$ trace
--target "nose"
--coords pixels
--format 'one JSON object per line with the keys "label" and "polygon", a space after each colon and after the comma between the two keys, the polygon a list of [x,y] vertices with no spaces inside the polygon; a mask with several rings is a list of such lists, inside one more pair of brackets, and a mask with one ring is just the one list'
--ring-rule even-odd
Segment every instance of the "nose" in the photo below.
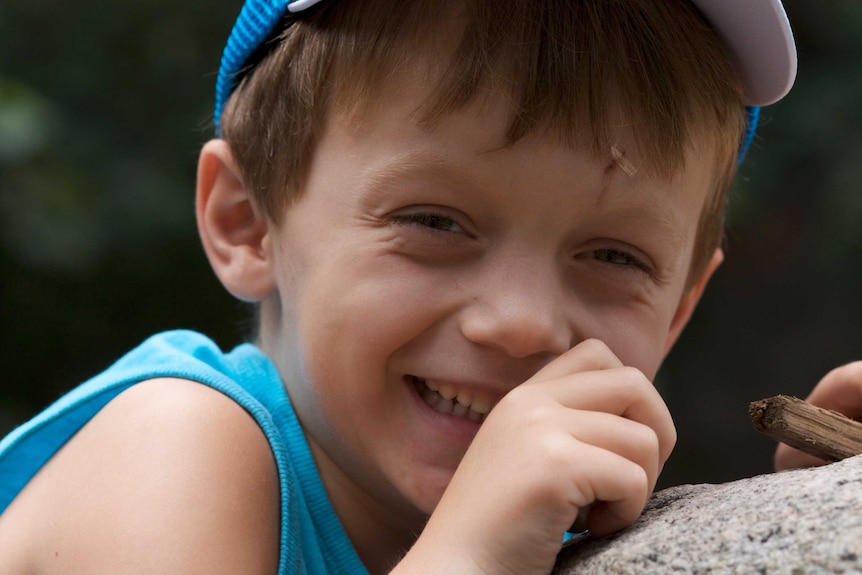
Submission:
{"label": "nose", "polygon": [[491,264],[474,287],[472,302],[461,312],[460,327],[463,335],[471,342],[500,349],[512,357],[545,356],[555,356],[564,353],[574,344],[575,335],[570,316],[571,302],[567,302],[564,287],[553,265],[522,261],[517,266],[508,261],[505,265]]}

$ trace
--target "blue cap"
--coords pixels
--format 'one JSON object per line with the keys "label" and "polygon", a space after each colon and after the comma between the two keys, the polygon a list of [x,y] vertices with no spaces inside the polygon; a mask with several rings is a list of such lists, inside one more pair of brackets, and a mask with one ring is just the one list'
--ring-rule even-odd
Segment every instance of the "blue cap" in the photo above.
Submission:
{"label": "blue cap", "polygon": [[219,120],[225,104],[231,95],[252,55],[261,48],[263,44],[272,38],[286,17],[293,13],[300,12],[320,2],[322,0],[246,0],[235,23],[223,52],[216,85],[216,101],[214,119],[216,130],[219,131]]}
{"label": "blue cap", "polygon": [[[722,40],[741,77],[743,83],[748,122],[746,132],[740,147],[739,160],[743,158],[753,139],[759,115],[759,107],[776,102],[788,93],[796,77],[797,57],[793,35],[781,0],[692,0]],[[251,58],[285,23],[284,19],[317,4],[322,0],[246,0],[225,46],[217,81],[214,120],[216,131],[220,131],[219,120],[225,104],[236,86]]]}

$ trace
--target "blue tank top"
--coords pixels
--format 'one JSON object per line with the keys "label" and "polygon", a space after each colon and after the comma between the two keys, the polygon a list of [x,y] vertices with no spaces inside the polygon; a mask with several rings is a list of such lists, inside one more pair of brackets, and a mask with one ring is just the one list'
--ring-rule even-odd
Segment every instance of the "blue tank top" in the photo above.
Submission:
{"label": "blue tank top", "polygon": [[149,379],[167,377],[188,379],[206,385],[227,395],[251,414],[266,436],[277,464],[281,495],[281,519],[279,575],[298,574],[325,574],[366,575],[367,571],[356,554],[339,521],[325,491],[307,443],[275,366],[261,350],[251,344],[244,344],[225,354],[207,337],[191,331],[172,331],[153,336],[101,374],[77,387],[30,421],[15,430],[0,442],[0,514],[50,457],[103,407],[126,388]]}

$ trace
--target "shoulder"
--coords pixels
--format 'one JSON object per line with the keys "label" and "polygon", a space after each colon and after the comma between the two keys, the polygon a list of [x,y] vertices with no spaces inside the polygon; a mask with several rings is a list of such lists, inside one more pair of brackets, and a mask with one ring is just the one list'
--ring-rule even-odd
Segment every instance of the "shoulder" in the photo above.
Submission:
{"label": "shoulder", "polygon": [[56,454],[7,509],[6,523],[14,524],[24,545],[30,544],[29,562],[41,573],[166,573],[275,573],[278,564],[280,513],[279,483],[276,466],[266,438],[251,416],[230,398],[203,385],[180,379],[154,379],[131,387],[109,403]]}

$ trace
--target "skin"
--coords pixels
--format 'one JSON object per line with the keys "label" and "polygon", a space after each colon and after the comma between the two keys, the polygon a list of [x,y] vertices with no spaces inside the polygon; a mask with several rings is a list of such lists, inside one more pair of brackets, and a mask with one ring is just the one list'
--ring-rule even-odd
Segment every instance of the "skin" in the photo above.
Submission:
{"label": "skin", "polygon": [[[862,420],[862,361],[858,361],[834,369],[827,374],[815,387],[805,400],[820,407],[838,412],[857,420]],[[782,471],[790,469],[823,465],[825,461],[800,451],[784,444],[780,444],[776,451],[774,460],[776,471]]]}
{"label": "skin", "polygon": [[[396,77],[377,106],[358,116],[334,109],[318,141],[299,200],[289,203],[279,226],[262,215],[246,190],[227,143],[216,139],[203,147],[198,170],[197,217],[205,251],[219,279],[236,298],[261,303],[261,345],[279,367],[334,507],[359,554],[372,573],[549,573],[566,530],[581,508],[592,504],[587,526],[599,536],[627,526],[639,515],[676,440],[673,422],[651,380],[684,327],[722,255],[718,250],[703,275],[690,283],[688,273],[699,218],[712,176],[712,151],[695,145],[683,171],[668,181],[650,178],[645,169],[629,176],[609,157],[597,157],[537,132],[509,147],[502,144],[509,111],[500,96],[490,95],[428,129],[413,122],[428,78]],[[213,391],[177,379],[142,383],[110,403],[42,470],[0,520],[0,540],[14,541],[8,556],[0,543],[0,571],[27,573],[273,573],[278,552],[278,490],[273,461],[261,432],[239,407]],[[421,398],[419,380],[473,395],[494,406],[484,423],[437,412]],[[620,127],[615,144],[636,167],[640,162],[630,133]]]}
{"label": "skin", "polygon": [[[424,96],[422,81],[401,77],[376,107],[360,116],[334,112],[319,140],[301,195],[276,226],[258,212],[224,142],[212,141],[202,151],[199,211],[204,246],[222,283],[239,299],[261,302],[261,345],[279,366],[334,506],[358,552],[372,573],[392,572],[547,573],[579,508],[596,501],[587,525],[599,535],[626,526],[638,516],[675,441],[674,423],[650,381],[687,321],[722,253],[718,250],[705,274],[691,285],[686,281],[697,225],[712,173],[710,152],[691,157],[684,171],[668,182],[626,174],[608,157],[598,158],[538,134],[504,147],[505,103],[493,95],[427,129],[416,126],[412,115]],[[484,424],[435,412],[417,394],[416,378],[486,398],[495,407]],[[636,149],[627,131],[619,130],[619,145],[637,166]]]}
{"label": "skin", "polygon": [[112,400],[43,467],[0,517],[0,572],[19,575],[136,574],[274,573],[277,567],[279,522],[278,478],[267,442],[254,420],[233,401],[209,388],[185,380],[161,379],[141,383]]}

